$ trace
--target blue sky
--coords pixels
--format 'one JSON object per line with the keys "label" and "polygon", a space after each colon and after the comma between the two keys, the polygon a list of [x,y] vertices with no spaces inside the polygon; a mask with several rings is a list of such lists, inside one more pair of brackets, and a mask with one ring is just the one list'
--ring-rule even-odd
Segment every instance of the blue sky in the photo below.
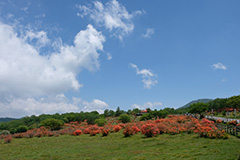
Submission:
{"label": "blue sky", "polygon": [[160,109],[167,107],[178,108],[192,100],[203,98],[222,98],[240,94],[239,78],[240,56],[240,18],[239,1],[214,0],[210,1],[206,0],[193,1],[189,0],[180,1],[176,0],[170,1],[157,0],[153,1],[133,0],[74,1],[53,0],[49,1],[9,0],[0,2],[0,117],[20,117],[34,115],[98,110],[101,114],[106,108],[116,110],[117,106],[124,110],[136,108],[145,109],[145,108]]}

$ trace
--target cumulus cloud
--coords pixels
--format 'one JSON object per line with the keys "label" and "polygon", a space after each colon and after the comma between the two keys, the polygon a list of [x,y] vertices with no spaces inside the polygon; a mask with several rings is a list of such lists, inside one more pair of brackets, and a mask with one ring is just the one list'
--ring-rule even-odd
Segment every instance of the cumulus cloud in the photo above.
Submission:
{"label": "cumulus cloud", "polygon": [[88,25],[86,30],[82,30],[75,36],[74,45],[61,45],[59,53],[54,53],[49,56],[41,56],[37,49],[37,45],[33,45],[29,43],[29,40],[36,39],[40,46],[49,42],[45,32],[36,32],[38,33],[28,32],[24,37],[19,37],[18,35],[11,26],[4,24],[0,22],[0,95],[2,97],[14,96],[21,97],[25,97],[42,96],[48,94],[56,94],[63,93],[70,89],[78,90],[82,86],[77,79],[77,74],[81,72],[83,69],[87,69],[91,71],[95,70],[99,68],[99,55],[98,51],[103,51],[103,43],[105,39],[103,35],[95,29],[92,25]]}
{"label": "cumulus cloud", "polygon": [[214,69],[226,70],[228,68],[226,66],[221,63],[216,63],[218,64],[213,64],[212,67]]}
{"label": "cumulus cloud", "polygon": [[72,45],[64,44],[60,41],[52,47],[58,47],[58,51],[44,56],[40,54],[39,49],[50,43],[46,32],[43,31],[35,32],[31,30],[20,32],[26,35],[19,35],[12,26],[0,22],[0,102],[0,117],[20,117],[33,114],[37,115],[45,113],[50,114],[57,113],[72,112],[96,110],[100,112],[108,105],[103,101],[95,99],[92,102],[82,101],[83,103],[75,104],[64,95],[65,92],[71,90],[78,90],[83,85],[78,81],[77,77],[82,70],[85,69],[92,71],[98,70],[100,66],[99,61],[99,51],[103,51],[103,45],[105,38],[102,33],[97,31],[92,25],[88,25],[86,29],[77,33],[75,37]]}
{"label": "cumulus cloud", "polygon": [[162,107],[162,103],[160,102],[147,102],[142,105],[134,104],[130,106],[133,108],[137,108],[141,110],[143,110],[147,108],[154,109],[156,109]]}
{"label": "cumulus cloud", "polygon": [[143,36],[141,37],[147,38],[151,38],[151,37],[154,33],[156,31],[152,28],[147,28],[146,33],[141,35]]}
{"label": "cumulus cloud", "polygon": [[134,64],[130,63],[129,65],[136,70],[136,74],[139,75],[143,76],[142,77],[142,81],[144,84],[144,88],[148,89],[152,89],[150,88],[158,83],[158,81],[154,79],[158,76],[150,71],[151,70],[145,69],[139,70],[138,66]]}
{"label": "cumulus cloud", "polygon": [[107,54],[107,59],[110,60],[112,59],[112,55],[108,52],[107,52],[106,56]]}
{"label": "cumulus cloud", "polygon": [[128,35],[130,33],[134,30],[133,18],[137,15],[139,15],[143,13],[142,11],[136,11],[132,13],[128,12],[125,7],[116,0],[112,0],[103,5],[102,3],[98,1],[94,1],[92,5],[87,6],[83,5],[77,5],[75,6],[79,9],[80,13],[77,13],[77,15],[83,18],[84,17],[88,15],[89,15],[90,19],[94,21],[98,26],[103,26],[108,30],[113,33],[113,35],[117,37],[121,40],[122,40],[124,36]]}
{"label": "cumulus cloud", "polygon": [[47,36],[47,33],[43,31],[35,32],[31,31],[27,31],[27,33],[25,35],[24,40],[30,44],[34,43],[34,41],[36,41],[34,47],[35,45],[35,48],[39,50],[41,48],[45,46],[49,43],[50,43],[50,41]]}
{"label": "cumulus cloud", "polygon": [[103,113],[105,109],[109,108],[109,105],[105,102],[101,100],[97,99],[92,100],[94,101],[88,102],[87,101],[80,99],[82,98],[73,98],[73,102],[74,104],[79,106],[81,110],[86,112],[97,111],[97,112],[102,114]]}
{"label": "cumulus cloud", "polygon": [[102,114],[107,107],[108,109],[108,104],[105,102],[98,99],[94,99],[93,101],[89,102],[83,100],[79,98],[73,98],[73,103],[62,94],[54,96],[45,98],[42,98],[38,100],[37,100],[33,98],[15,98],[8,101],[10,102],[1,102],[0,105],[1,110],[0,111],[0,117],[13,117],[20,118],[26,116],[45,114],[50,114],[70,112],[76,112],[85,111],[83,112],[97,111]]}

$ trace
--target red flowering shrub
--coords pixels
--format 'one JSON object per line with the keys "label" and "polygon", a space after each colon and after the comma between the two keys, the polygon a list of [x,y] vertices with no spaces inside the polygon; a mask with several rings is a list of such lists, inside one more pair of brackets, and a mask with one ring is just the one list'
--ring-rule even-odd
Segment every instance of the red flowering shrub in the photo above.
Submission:
{"label": "red flowering shrub", "polygon": [[157,135],[158,133],[159,135],[159,130],[154,123],[148,123],[150,124],[143,125],[141,128],[141,130],[142,134],[143,134],[147,137],[152,137]]}
{"label": "red flowering shrub", "polygon": [[100,132],[97,130],[93,130],[90,132],[90,136],[94,136]]}
{"label": "red flowering shrub", "polygon": [[218,119],[216,121],[217,124],[222,123],[222,120]]}
{"label": "red flowering shrub", "polygon": [[90,128],[86,128],[84,131],[84,134],[90,134],[91,131]]}
{"label": "red flowering shrub", "polygon": [[6,136],[5,140],[4,138],[4,143],[11,143],[12,139],[12,136],[8,135],[10,136]]}
{"label": "red flowering shrub", "polygon": [[132,126],[131,129],[133,130],[133,134],[138,134],[136,133],[140,132],[140,129],[136,126]]}
{"label": "red flowering shrub", "polygon": [[78,136],[78,135],[82,135],[82,133],[83,135],[82,130],[77,129],[77,130],[73,132],[73,135]]}
{"label": "red flowering shrub", "polygon": [[118,132],[123,128],[119,125],[115,125],[114,127],[114,131],[117,132]]}
{"label": "red flowering shrub", "polygon": [[231,125],[237,125],[237,121],[235,120],[231,120],[233,121],[230,121],[226,124]]}
{"label": "red flowering shrub", "polygon": [[103,130],[102,128],[101,134],[102,132],[102,136],[107,136],[109,133],[109,129],[104,128]]}
{"label": "red flowering shrub", "polygon": [[123,131],[123,133],[125,137],[129,137],[133,135],[134,133],[131,127],[129,126],[127,126]]}

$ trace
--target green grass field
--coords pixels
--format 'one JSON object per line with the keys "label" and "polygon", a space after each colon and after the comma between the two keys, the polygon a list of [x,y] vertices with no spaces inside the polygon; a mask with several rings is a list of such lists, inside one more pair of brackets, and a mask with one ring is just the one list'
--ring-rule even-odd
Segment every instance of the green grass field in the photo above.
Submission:
{"label": "green grass field", "polygon": [[169,135],[165,134],[152,138],[146,138],[142,135],[140,133],[131,137],[124,138],[122,132],[118,133],[112,133],[106,137],[102,137],[99,135],[92,137],[88,135],[72,136],[49,137],[28,139],[24,138],[20,139],[15,139],[9,144],[4,144],[2,139],[0,146],[0,160],[11,159],[15,160],[36,159],[40,159],[44,160],[49,159],[55,160],[62,159],[71,159],[88,160],[94,159],[98,160],[101,159],[105,160],[108,159],[123,160],[134,159],[138,160],[151,159],[174,159],[209,160],[207,159],[216,160],[228,160],[240,159],[240,139],[232,136],[227,140],[219,139],[210,139],[198,138],[196,134],[187,134]]}

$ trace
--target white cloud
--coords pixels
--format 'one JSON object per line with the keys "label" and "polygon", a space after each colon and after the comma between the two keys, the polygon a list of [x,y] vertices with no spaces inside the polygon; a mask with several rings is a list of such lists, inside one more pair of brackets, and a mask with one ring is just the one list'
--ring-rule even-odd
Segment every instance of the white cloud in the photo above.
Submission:
{"label": "white cloud", "polygon": [[112,59],[112,55],[108,52],[107,53],[107,59],[110,60]]}
{"label": "white cloud", "polygon": [[130,106],[133,108],[137,108],[141,110],[143,110],[147,108],[154,109],[158,109],[162,107],[162,103],[160,102],[147,102],[142,105],[134,104]]}
{"label": "white cloud", "polygon": [[37,49],[38,45],[32,45],[27,41],[35,38],[39,41],[39,45],[43,45],[50,41],[47,38],[47,33],[43,32],[25,32],[27,33],[24,37],[19,37],[12,27],[0,22],[0,93],[0,97],[29,97],[40,96],[63,93],[68,90],[73,89],[78,90],[82,85],[77,81],[77,76],[84,68],[93,71],[100,68],[98,51],[103,51],[103,43],[105,39],[103,35],[90,25],[88,25],[86,30],[82,30],[75,36],[74,45],[60,45],[60,53],[53,53],[48,56],[41,56]]}
{"label": "white cloud", "polygon": [[123,37],[127,35],[133,31],[134,27],[132,20],[136,15],[139,15],[143,13],[142,11],[136,11],[132,13],[128,12],[125,7],[116,0],[112,0],[103,5],[102,3],[98,1],[94,1],[92,6],[76,5],[76,6],[80,11],[82,13],[78,13],[77,15],[83,18],[85,16],[89,15],[90,19],[94,21],[97,25],[102,26],[103,26],[111,32],[113,32],[113,35],[117,37],[122,41]]}
{"label": "white cloud", "polygon": [[141,75],[142,77],[142,81],[144,84],[144,88],[151,89],[151,87],[157,84],[158,82],[158,81],[154,79],[158,76],[150,71],[151,70],[145,69],[139,70],[139,67],[138,69],[137,65],[131,63],[129,64],[132,68],[136,69],[136,73],[137,75]]}
{"label": "white cloud", "polygon": [[154,33],[156,31],[152,28],[147,28],[146,33],[141,35],[143,36],[141,37],[147,38],[151,38],[151,37]]}
{"label": "white cloud", "polygon": [[45,114],[65,113],[66,112],[78,112],[79,110],[78,106],[72,104],[59,101],[55,101],[52,99],[48,101],[44,99],[37,100],[33,98],[14,98],[16,99],[12,99],[10,102],[0,103],[0,109],[1,107],[0,113],[0,117],[14,117],[19,118],[25,116]]}
{"label": "white cloud", "polygon": [[26,36],[25,34],[24,40],[29,43],[33,43],[33,41],[36,41],[34,47],[35,45],[35,48],[39,50],[41,48],[45,46],[49,43],[50,43],[50,41],[47,36],[47,33],[43,31],[38,32],[28,31],[27,30]]}
{"label": "white cloud", "polygon": [[103,113],[105,109],[109,108],[109,105],[105,102],[101,100],[97,99],[92,100],[94,101],[88,102],[87,101],[80,99],[82,98],[73,98],[73,100],[74,104],[79,106],[81,108],[79,109],[86,112],[97,111],[97,112],[102,114]]}
{"label": "white cloud", "polygon": [[64,94],[60,94],[55,96],[44,98],[37,100],[33,98],[14,98],[10,100],[7,102],[1,102],[0,105],[0,117],[11,117],[20,118],[26,116],[45,114],[50,114],[72,112],[76,112],[85,111],[83,112],[98,111],[99,113],[103,113],[105,109],[109,106],[106,102],[103,101],[98,99],[94,99],[93,101],[89,102],[83,100],[79,98],[73,98],[73,103],[68,99],[66,98]]}
{"label": "white cloud", "polygon": [[228,68],[226,66],[221,63],[216,63],[218,64],[213,64],[212,67],[213,69],[217,69],[226,70]]}

